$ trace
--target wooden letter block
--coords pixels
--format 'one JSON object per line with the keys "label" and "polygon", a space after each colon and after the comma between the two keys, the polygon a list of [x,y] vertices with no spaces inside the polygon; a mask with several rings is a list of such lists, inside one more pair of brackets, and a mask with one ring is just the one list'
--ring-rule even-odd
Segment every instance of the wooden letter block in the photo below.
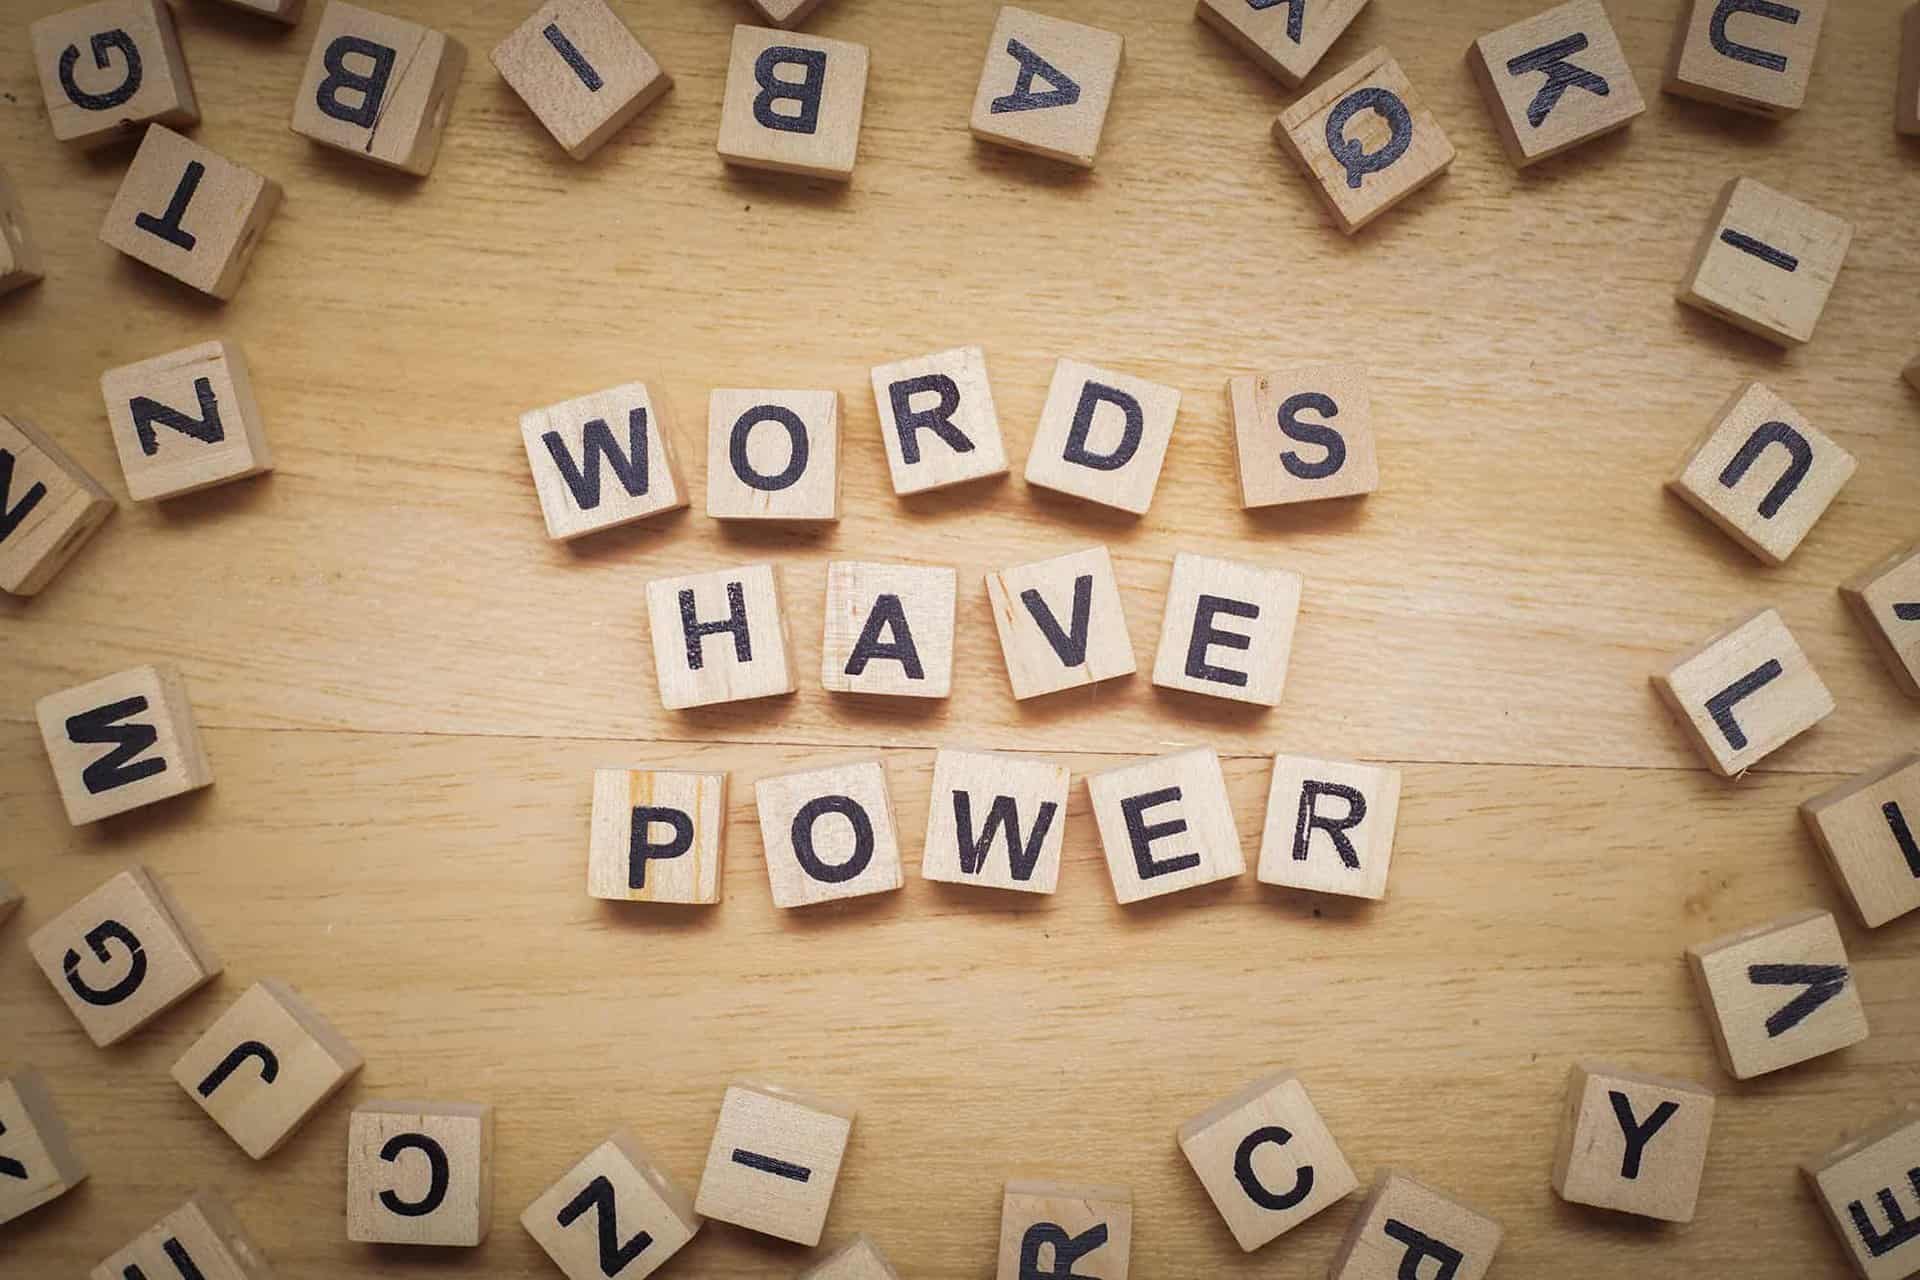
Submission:
{"label": "wooden letter block", "polygon": [[786,621],[779,604],[776,569],[764,564],[651,581],[647,585],[648,614],[658,683],[663,706],[676,710],[792,693],[796,687],[787,655]]}
{"label": "wooden letter block", "polygon": [[1149,509],[1172,436],[1180,400],[1179,390],[1063,358],[1057,364],[1025,471],[1027,483],[1139,515]]}
{"label": "wooden letter block", "polygon": [[1401,1172],[1383,1170],[1355,1218],[1329,1272],[1329,1280],[1399,1280],[1401,1276],[1443,1275],[1452,1280],[1483,1280],[1505,1233],[1498,1223]]}
{"label": "wooden letter block", "polygon": [[1826,0],[1757,3],[1753,0],[1686,0],[1674,31],[1664,85],[1667,92],[1770,118],[1783,118],[1802,107],[1828,5]]}
{"label": "wooden letter block", "polygon": [[966,347],[875,367],[871,372],[883,441],[895,493],[904,496],[1007,473],[1008,463],[989,384],[982,348]]}
{"label": "wooden letter block", "polygon": [[1226,391],[1235,432],[1235,463],[1244,507],[1249,509],[1367,494],[1378,489],[1379,475],[1366,375],[1357,365],[1298,366],[1263,375],[1230,378]]}
{"label": "wooden letter block", "polygon": [[350,1242],[451,1247],[477,1247],[488,1235],[492,1209],[493,1108],[489,1105],[419,1102],[366,1102],[355,1107],[350,1118],[347,1158],[347,1229]]}
{"label": "wooden letter block", "polygon": [[164,0],[105,0],[54,14],[30,24],[30,40],[55,139],[90,149],[134,136],[142,125],[153,123],[189,128],[201,119],[171,10]]}
{"label": "wooden letter block", "polygon": [[128,1277],[194,1277],[209,1280],[273,1280],[275,1273],[262,1252],[249,1237],[227,1203],[218,1196],[202,1190],[91,1271],[89,1280],[124,1280]]}
{"label": "wooden letter block", "polygon": [[0,415],[0,510],[7,514],[0,522],[0,590],[26,597],[42,590],[115,508],[105,489],[65,453],[52,438],[24,420]]}
{"label": "wooden letter block", "polygon": [[571,158],[586,159],[672,87],[671,79],[604,0],[549,0],[492,50],[491,63]]}
{"label": "wooden letter block", "polygon": [[839,181],[849,180],[855,167],[869,67],[869,51],[865,45],[772,29],[735,26],[716,150],[730,164]]}
{"label": "wooden letter block", "polygon": [[1833,915],[1811,910],[1690,948],[1686,952],[1701,1003],[1708,1011],[1723,1064],[1735,1078],[1745,1080],[1830,1053],[1865,1039],[1869,1032],[1864,1009]]}
{"label": "wooden letter block", "polygon": [[568,540],[689,506],[688,492],[677,461],[667,409],[643,383],[629,383],[523,414],[519,422],[549,538]]}
{"label": "wooden letter block", "polygon": [[297,25],[304,14],[307,0],[220,0],[224,4],[292,26]]}
{"label": "wooden letter block", "polygon": [[1359,1183],[1297,1075],[1284,1071],[1262,1078],[1179,1128],[1176,1141],[1241,1248],[1250,1253],[1298,1226],[1357,1190]]}
{"label": "wooden letter block", "polygon": [[1104,545],[987,575],[985,583],[1014,699],[1021,700],[1134,673],[1136,665],[1111,561]]}
{"label": "wooden letter block", "polygon": [[1863,625],[1899,687],[1912,697],[1920,697],[1920,542],[1895,553],[1841,585],[1841,594]]}
{"label": "wooden letter block", "polygon": [[876,1245],[865,1236],[858,1236],[817,1266],[803,1273],[798,1280],[901,1280],[898,1272],[892,1267]]}
{"label": "wooden letter block", "polygon": [[839,393],[835,391],[751,390],[714,389],[709,399],[707,515],[720,519],[812,521],[833,521],[839,519]]}
{"label": "wooden letter block", "polygon": [[28,950],[93,1042],[101,1048],[117,1043],[186,998],[222,972],[222,962],[157,877],[138,866],[115,876],[29,936]]}
{"label": "wooden letter block", "polygon": [[322,14],[293,110],[291,130],[313,141],[420,177],[431,172],[467,57],[464,46],[439,31],[336,0],[330,0]]}
{"label": "wooden letter block", "polygon": [[194,1043],[172,1068],[172,1077],[251,1158],[262,1159],[279,1149],[309,1117],[360,1070],[364,1061],[359,1052],[293,988],[271,979],[256,983]]}
{"label": "wooden letter block", "polygon": [[0,296],[43,279],[43,266],[36,242],[27,223],[26,216],[15,189],[5,170],[0,168]]}
{"label": "wooden letter block", "polygon": [[1736,777],[1799,734],[1817,724],[1835,709],[1834,700],[1776,611],[1768,609],[1749,616],[1678,658],[1667,670],[1652,677],[1653,684],[1687,730],[1710,768],[1723,777]]}
{"label": "wooden letter block", "polygon": [[1750,179],[1736,178],[1725,184],[1694,251],[1678,300],[1788,349],[1810,342],[1854,235],[1851,224]]}
{"label": "wooden letter block", "polygon": [[821,681],[831,691],[918,698],[946,698],[950,693],[954,647],[957,573],[950,568],[835,561],[828,564]]}
{"label": "wooden letter block", "polygon": [[903,883],[896,824],[883,765],[875,759],[766,778],[756,784],[755,797],[774,905],[789,908],[897,890]]}
{"label": "wooden letter block", "polygon": [[1153,676],[1157,686],[1266,706],[1277,706],[1281,698],[1302,589],[1302,578],[1288,571],[1180,552],[1175,558]]}
{"label": "wooden letter block", "polygon": [[270,471],[273,464],[245,358],[238,346],[222,341],[214,341],[107,371],[100,380],[110,426],[130,495],[136,501],[174,497]]}
{"label": "wooden letter block", "polygon": [[823,0],[748,0],[752,7],[767,25],[784,29],[796,28],[820,6]]}
{"label": "wooden letter block", "polygon": [[1571,0],[1545,12],[1479,38],[1469,50],[1468,61],[1483,92],[1502,142],[1514,167],[1523,168],[1625,126],[1645,112],[1645,104],[1617,38],[1600,0]]}
{"label": "wooden letter block", "polygon": [[87,1170],[71,1146],[67,1128],[54,1107],[39,1072],[27,1069],[0,1078],[0,1226],[60,1197],[86,1179]]}
{"label": "wooden letter block", "polygon": [[0,924],[4,924],[14,913],[24,900],[24,896],[17,886],[4,876],[0,876]]}
{"label": "wooden letter block", "polygon": [[1085,168],[1093,166],[1122,61],[1124,40],[1116,33],[1006,5],[999,10],[971,111],[970,131],[978,139]]}
{"label": "wooden letter block", "polygon": [[1864,924],[1873,929],[1920,907],[1920,753],[1902,757],[1881,768],[1848,781],[1803,803],[1799,812],[1841,882]]}
{"label": "wooden letter block", "polygon": [[278,208],[283,194],[278,184],[158,124],[148,129],[101,227],[98,238],[112,248],[199,291],[224,301],[235,296],[264,230]]}
{"label": "wooden letter block", "polygon": [[1712,1092],[1698,1085],[1583,1063],[1572,1066],[1552,1176],[1553,1189],[1565,1201],[1671,1222],[1691,1222],[1707,1155],[1715,1104]]}
{"label": "wooden letter block", "polygon": [[1365,6],[1368,0],[1239,0],[1197,0],[1196,17],[1217,29],[1256,63],[1288,88],[1297,88]]}
{"label": "wooden letter block", "polygon": [[1386,50],[1377,48],[1306,95],[1276,119],[1273,129],[1278,144],[1305,170],[1343,233],[1351,234],[1445,172],[1456,154],[1438,122],[1415,92],[1399,65]]}
{"label": "wooden letter block", "polygon": [[1133,1218],[1132,1192],[1127,1188],[1010,1180],[1004,1186],[997,1280],[1032,1280],[1036,1277],[1078,1277],[1087,1280],[1125,1280],[1129,1274]]}
{"label": "wooden letter block", "polygon": [[645,1280],[692,1240],[703,1224],[695,1212],[692,1198],[667,1174],[654,1164],[630,1132],[618,1131],[587,1155],[524,1211],[521,1224],[569,1280],[600,1280],[609,1275],[623,1280]]}
{"label": "wooden letter block", "polygon": [[935,758],[922,866],[924,879],[1051,895],[1057,887],[1070,786],[1070,771],[1050,761],[1011,755],[941,748]]}
{"label": "wooden letter block", "polygon": [[1087,777],[1088,792],[1117,899],[1123,905],[1238,876],[1244,871],[1244,858],[1219,759],[1213,749],[1200,747],[1114,768]]}
{"label": "wooden letter block", "polygon": [[131,669],[42,698],[36,708],[39,726],[70,823],[79,826],[211,785],[214,780],[182,678],[171,665],[159,664]]}
{"label": "wooden letter block", "polygon": [[1853,456],[1806,420],[1789,403],[1760,383],[1752,383],[1733,395],[1719,410],[1712,424],[1667,486],[1764,562],[1777,565],[1786,561],[1847,482],[1857,466]]}
{"label": "wooden letter block", "polygon": [[856,1112],[852,1108],[818,1100],[774,1086],[741,1082],[730,1086],[725,1093],[695,1207],[700,1215],[809,1247],[819,1244]]}
{"label": "wooden letter block", "polygon": [[1874,1128],[1818,1160],[1803,1164],[1802,1171],[1858,1274],[1866,1280],[1905,1280],[1920,1270],[1920,1207],[1908,1207],[1920,1203],[1920,1107],[1907,1106]]}
{"label": "wooden letter block", "polygon": [[1385,898],[1400,798],[1401,774],[1393,768],[1276,755],[1257,874],[1262,883],[1375,900]]}
{"label": "wooden letter block", "polygon": [[602,900],[714,905],[721,901],[727,774],[599,768],[594,775],[588,879],[588,895]]}
{"label": "wooden letter block", "polygon": [[1900,134],[1911,136],[1920,135],[1920,4],[1915,4],[1907,10],[1902,23],[1902,40],[1897,84],[1896,129]]}

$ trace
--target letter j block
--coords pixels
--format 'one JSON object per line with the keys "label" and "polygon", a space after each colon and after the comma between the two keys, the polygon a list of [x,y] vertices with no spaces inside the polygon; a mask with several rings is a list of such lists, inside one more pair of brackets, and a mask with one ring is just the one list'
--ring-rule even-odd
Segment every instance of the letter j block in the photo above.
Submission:
{"label": "letter j block", "polygon": [[1810,341],[1845,260],[1853,233],[1852,224],[1748,178],[1736,178],[1725,184],[1701,232],[1678,300],[1787,349]]}
{"label": "letter j block", "polygon": [[1724,777],[1736,777],[1799,734],[1819,723],[1836,708],[1831,695],[1777,612],[1768,608],[1749,616],[1675,660],[1667,670],[1651,678],[1654,685],[1693,740],[1711,769]]}
{"label": "letter j block", "polygon": [[1259,1080],[1179,1128],[1177,1143],[1242,1250],[1250,1253],[1299,1226],[1355,1191],[1359,1182],[1297,1075],[1282,1071]]}
{"label": "letter j block", "polygon": [[675,452],[667,408],[643,383],[629,383],[525,413],[519,425],[549,538],[569,540],[689,506],[689,496]]}
{"label": "letter j block", "polygon": [[867,46],[798,33],[739,25],[734,30],[716,150],[729,164],[841,181],[851,178],[856,160],[870,60]]}
{"label": "letter j block", "polygon": [[290,127],[297,134],[380,165],[424,177],[432,169],[467,57],[464,46],[437,30],[334,0],[323,11],[295,103]]}
{"label": "letter j block", "polygon": [[79,826],[211,785],[213,777],[182,678],[172,666],[158,664],[128,670],[42,698],[35,708],[39,726],[70,823]]}
{"label": "letter j block", "polygon": [[741,1082],[727,1087],[695,1204],[697,1214],[808,1247],[819,1244],[856,1114],[853,1108],[804,1096],[779,1087]]}
{"label": "letter j block", "polygon": [[1836,442],[1812,426],[1794,407],[1761,383],[1751,383],[1727,400],[1668,487],[1762,561],[1776,565],[1784,563],[1827,509],[1856,469],[1855,458]]}
{"label": "letter j block", "polygon": [[594,773],[588,879],[588,895],[601,900],[713,905],[721,900],[721,874],[726,815],[726,773],[601,769]]}
{"label": "letter j block", "polygon": [[1673,32],[1663,88],[1666,92],[1769,118],[1782,118],[1798,110],[1803,104],[1829,0],[1686,0]]}
{"label": "letter j block", "polygon": [[257,245],[282,200],[280,185],[162,126],[149,127],[101,227],[98,238],[112,248],[199,291],[222,300],[231,299],[238,290]]}
{"label": "letter j block", "polygon": [[1858,1275],[1865,1280],[1904,1280],[1920,1272],[1920,1107],[1909,1105],[1833,1152],[1802,1165],[1802,1173]]}
{"label": "letter j block", "polygon": [[31,24],[30,39],[54,138],[89,150],[135,136],[142,127],[152,122],[182,128],[197,124],[200,114],[170,6],[162,0],[105,0],[52,14]]}
{"label": "letter j block", "polygon": [[1707,1154],[1715,1106],[1714,1094],[1698,1085],[1581,1062],[1570,1069],[1564,1112],[1551,1177],[1552,1188],[1566,1202],[1666,1221],[1691,1222]]}

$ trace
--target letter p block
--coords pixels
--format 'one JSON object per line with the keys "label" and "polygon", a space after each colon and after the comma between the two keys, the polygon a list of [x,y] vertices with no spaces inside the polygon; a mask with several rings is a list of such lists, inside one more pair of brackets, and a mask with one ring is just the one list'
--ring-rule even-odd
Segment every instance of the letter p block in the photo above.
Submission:
{"label": "letter p block", "polygon": [[600,768],[594,775],[588,881],[588,895],[601,900],[713,905],[721,900],[721,875],[726,816],[726,774],[722,772],[686,772]]}

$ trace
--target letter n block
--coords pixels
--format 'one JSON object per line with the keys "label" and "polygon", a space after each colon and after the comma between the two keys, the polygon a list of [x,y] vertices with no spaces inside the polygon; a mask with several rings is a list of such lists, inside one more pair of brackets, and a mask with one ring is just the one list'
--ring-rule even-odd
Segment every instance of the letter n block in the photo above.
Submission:
{"label": "letter n block", "polygon": [[41,591],[115,508],[104,488],[48,436],[26,420],[0,415],[0,590],[26,597]]}
{"label": "letter n block", "polygon": [[1094,1280],[1126,1280],[1129,1274],[1134,1210],[1132,1191],[1125,1187],[1072,1185],[1048,1181],[1010,1180],[1004,1186],[1000,1242],[996,1280],[1024,1280],[1038,1276],[1071,1276]]}
{"label": "letter n block", "polygon": [[906,496],[1007,473],[1008,463],[990,388],[983,350],[975,345],[874,367],[871,373],[883,441],[895,494]]}
{"label": "letter n block", "polygon": [[281,202],[282,192],[279,184],[229,160],[161,125],[149,127],[100,229],[99,239],[110,247],[205,294],[225,301],[236,295],[256,247]]}
{"label": "letter n block", "polygon": [[1261,883],[1375,900],[1385,898],[1401,792],[1401,772],[1389,767],[1276,755],[1257,874]]}
{"label": "letter n block", "polygon": [[0,296],[39,281],[43,276],[43,265],[36,241],[30,230],[24,209],[5,169],[0,169]]}
{"label": "letter n block", "polygon": [[87,1178],[87,1169],[72,1148],[66,1125],[57,1113],[40,1074],[30,1068],[0,1078],[0,1226],[64,1195]]}
{"label": "letter n block", "polygon": [[1085,168],[1094,164],[1123,57],[1124,39],[1117,33],[1009,6],[1001,8],[991,37],[971,113],[970,128],[975,138]]}
{"label": "letter n block", "polygon": [[776,569],[763,564],[648,582],[647,603],[657,679],[663,706],[673,710],[786,694],[796,689],[787,652],[786,621],[780,607]]}
{"label": "letter n block", "polygon": [[1241,1248],[1250,1253],[1302,1224],[1358,1189],[1358,1181],[1297,1075],[1284,1071],[1262,1078],[1179,1128],[1176,1141]]}
{"label": "letter n block", "polygon": [[1698,1085],[1584,1063],[1572,1066],[1551,1180],[1555,1192],[1567,1202],[1671,1222],[1691,1222],[1706,1159],[1715,1106],[1714,1094]]}
{"label": "letter n block", "polygon": [[1235,434],[1235,461],[1243,507],[1250,509],[1368,494],[1379,488],[1379,473],[1366,372],[1355,365],[1296,366],[1262,375],[1230,378],[1226,388]]}
{"label": "letter n block", "polygon": [[464,46],[439,31],[336,0],[329,0],[320,21],[293,110],[291,129],[313,141],[421,177],[431,172],[467,57]]}
{"label": "letter n block", "polygon": [[956,572],[950,568],[835,561],[828,565],[821,682],[830,691],[913,698],[944,698],[950,694],[955,630]]}
{"label": "letter n block", "polygon": [[1686,953],[1701,1005],[1708,1015],[1723,1065],[1735,1078],[1745,1080],[1828,1054],[1866,1039],[1869,1032],[1864,1007],[1833,915],[1822,910],[1800,913],[1689,948]]}
{"label": "letter n block", "polygon": [[1879,927],[1920,907],[1920,755],[1912,753],[1803,802],[1800,813],[1867,928]]}
{"label": "letter n block", "polygon": [[174,497],[270,471],[273,465],[245,356],[233,343],[214,341],[107,371],[100,380],[110,427],[131,498],[137,501]]}
{"label": "letter n block", "polygon": [[1022,700],[1134,673],[1136,665],[1111,559],[1104,545],[988,574],[985,583],[1014,699]]}
{"label": "letter n block", "polygon": [[586,159],[671,88],[673,81],[604,0],[549,0],[492,50],[491,61],[500,74],[571,158]]}
{"label": "letter n block", "polygon": [[1278,705],[1282,694],[1301,593],[1301,577],[1288,571],[1180,552],[1175,558],[1152,681],[1162,687],[1270,707]]}
{"label": "letter n block", "polygon": [[895,818],[883,764],[876,760],[855,762],[761,779],[755,786],[755,800],[773,899],[777,907],[790,908],[896,890],[904,883]]}
{"label": "letter n block", "polygon": [[829,522],[839,519],[839,473],[840,404],[838,391],[716,389],[709,396],[707,514],[717,519]]}
{"label": "letter n block", "polygon": [[1027,483],[1141,516],[1149,510],[1171,440],[1181,396],[1174,388],[1067,359],[1058,361],[1025,470]]}
{"label": "letter n block", "polygon": [[601,900],[712,905],[721,901],[723,852],[726,818],[726,774],[651,770],[599,769],[594,774],[588,880],[588,895]]}
{"label": "letter n block", "polygon": [[1631,124],[1646,106],[1601,0],[1573,0],[1479,38],[1470,49],[1468,58],[1510,161],[1520,169]]}
{"label": "letter n block", "polygon": [[1852,224],[1748,178],[1734,178],[1724,186],[1698,240],[1678,300],[1787,349],[1810,342],[1854,236]]}
{"label": "letter n block", "polygon": [[350,1119],[347,1154],[347,1239],[360,1243],[477,1248],[488,1235],[492,1210],[493,1108],[485,1104],[374,1101],[355,1106]]}
{"label": "letter n block", "polygon": [[673,431],[667,409],[642,383],[625,384],[523,414],[519,424],[549,538],[568,540],[689,506],[689,498],[673,445]]}
{"label": "letter n block", "polygon": [[1828,5],[1827,0],[1686,0],[1674,29],[1663,88],[1667,92],[1770,118],[1783,118],[1802,107]]}
{"label": "letter n block", "polygon": [[1219,758],[1211,748],[1196,748],[1110,769],[1087,777],[1087,788],[1118,903],[1123,905],[1235,877],[1244,872],[1244,859]]}
{"label": "letter n block", "polygon": [[227,1203],[217,1195],[201,1191],[90,1271],[90,1280],[124,1280],[128,1277],[216,1277],[220,1280],[272,1280],[275,1274],[266,1257],[249,1236]]}
{"label": "letter n block", "polygon": [[877,1246],[866,1236],[858,1236],[818,1265],[803,1273],[798,1280],[901,1280],[899,1274],[890,1264]]}
{"label": "letter n block", "polygon": [[1070,771],[1050,761],[1003,754],[941,748],[935,758],[922,865],[924,879],[1051,895],[1057,887],[1070,787]]}
{"label": "letter n block", "polygon": [[1667,486],[1762,561],[1778,566],[1787,560],[1845,485],[1857,466],[1853,456],[1800,415],[1790,404],[1762,384],[1752,383],[1739,390],[1720,409],[1711,425]]}
{"label": "letter n block", "polygon": [[821,1239],[855,1116],[855,1109],[774,1086],[741,1082],[727,1087],[694,1208],[700,1215],[794,1243],[815,1247]]}
{"label": "letter n block", "polygon": [[1920,1270],[1920,1107],[1909,1105],[1841,1147],[1802,1166],[1803,1175],[1858,1275],[1865,1280],[1905,1280]]}
{"label": "letter n block", "polygon": [[729,164],[840,181],[850,180],[856,161],[869,67],[869,51],[865,45],[777,30],[736,25],[733,36],[717,146],[718,153]]}
{"label": "letter n block", "polygon": [[1898,686],[1909,695],[1920,699],[1920,542],[1896,552],[1841,585],[1840,593],[1861,623]]}
{"label": "letter n block", "polygon": [[1675,660],[1665,672],[1654,675],[1653,684],[1697,745],[1710,768],[1723,777],[1735,777],[1822,720],[1836,708],[1832,697],[1776,611],[1769,609],[1751,615]]}
{"label": "letter n block", "polygon": [[569,1280],[601,1280],[610,1274],[624,1280],[645,1280],[691,1241],[703,1225],[690,1196],[651,1159],[629,1132],[619,1130],[588,1154],[524,1211],[520,1223]]}
{"label": "letter n block", "polygon": [[186,128],[199,122],[200,114],[170,7],[161,0],[106,0],[53,14],[30,25],[30,39],[54,137],[59,141],[90,149],[135,136],[143,125],[154,123]]}
{"label": "letter n block", "polygon": [[70,823],[79,826],[211,785],[214,780],[182,677],[171,665],[157,664],[128,670],[42,698],[35,708],[39,726]]}
{"label": "letter n block", "polygon": [[1330,1269],[1329,1280],[1398,1280],[1404,1276],[1442,1275],[1452,1280],[1483,1280],[1505,1234],[1498,1223],[1401,1172],[1384,1170],[1356,1215]]}
{"label": "letter n block", "polygon": [[1284,86],[1297,89],[1365,6],[1365,0],[1198,0],[1195,17],[1215,28]]}

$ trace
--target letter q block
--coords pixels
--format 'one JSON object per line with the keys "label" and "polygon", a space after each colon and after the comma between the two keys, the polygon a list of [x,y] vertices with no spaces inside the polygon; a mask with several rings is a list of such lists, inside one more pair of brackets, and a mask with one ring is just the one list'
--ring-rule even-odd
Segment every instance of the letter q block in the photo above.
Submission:
{"label": "letter q block", "polygon": [[201,118],[171,9],[163,0],[106,0],[52,14],[31,24],[30,39],[54,138],[89,150],[135,136],[141,127],[153,122],[185,129]]}
{"label": "letter q block", "polygon": [[467,56],[464,46],[438,31],[336,0],[330,0],[322,14],[295,103],[291,129],[313,141],[384,166],[424,177],[433,167]]}
{"label": "letter q block", "polygon": [[1853,456],[1806,420],[1790,404],[1762,384],[1752,382],[1729,398],[1668,487],[1765,563],[1784,564],[1856,470]]}
{"label": "letter q block", "polygon": [[273,1280],[275,1274],[261,1249],[254,1243],[224,1199],[203,1190],[90,1271],[90,1280],[125,1280],[129,1277],[213,1277],[219,1280]]}
{"label": "letter q block", "polygon": [[1695,743],[1711,769],[1724,777],[1736,777],[1834,711],[1833,698],[1777,612],[1770,609],[1755,613],[1676,659],[1653,683]]}
{"label": "letter q block", "polygon": [[1177,1143],[1242,1250],[1250,1253],[1297,1227],[1358,1189],[1358,1181],[1297,1075],[1284,1071],[1262,1078],[1179,1128]]}
{"label": "letter q block", "polygon": [[741,1082],[727,1087],[694,1208],[700,1215],[802,1245],[815,1246],[821,1239],[855,1116],[853,1108],[816,1099],[774,1086]]}
{"label": "letter q block", "polygon": [[1858,1275],[1865,1280],[1905,1280],[1920,1271],[1920,1131],[1920,1107],[1910,1105],[1823,1157],[1803,1164],[1802,1173]]}
{"label": "letter q block", "polygon": [[1273,129],[1278,144],[1304,169],[1341,230],[1350,235],[1448,170],[1456,154],[1435,117],[1415,93],[1403,70],[1385,49],[1376,49],[1299,100],[1276,119]]}
{"label": "letter q block", "polygon": [[869,66],[867,46],[791,32],[736,25],[733,36],[717,150],[729,164],[840,181],[850,180],[856,161]]}
{"label": "letter q block", "polygon": [[478,1247],[489,1233],[493,1195],[492,1156],[494,1117],[491,1105],[418,1102],[365,1102],[354,1108],[350,1119],[347,1154],[347,1235],[352,1242],[417,1246]]}
{"label": "letter q block", "polygon": [[579,161],[591,155],[671,88],[673,81],[604,0],[548,0],[490,53],[493,65],[570,157]]}
{"label": "letter q block", "polygon": [[245,356],[235,344],[214,341],[107,371],[100,380],[111,430],[131,498],[137,501],[174,497],[271,471],[273,464]]}
{"label": "letter q block", "polygon": [[72,1148],[67,1128],[53,1105],[41,1075],[28,1068],[0,1079],[0,1226],[64,1195],[87,1178],[87,1169]]}
{"label": "letter q block", "polygon": [[601,769],[594,773],[588,880],[588,895],[601,900],[713,905],[721,900],[727,781],[726,773]]}
{"label": "letter q block", "polygon": [[42,698],[35,708],[39,726],[70,823],[77,827],[211,785],[214,779],[182,677],[171,665],[157,664],[128,670]]}
{"label": "letter q block", "polygon": [[18,596],[32,596],[44,588],[115,508],[112,499],[97,481],[78,465],[53,439],[25,420],[0,415],[0,589]]}
{"label": "letter q block", "polygon": [[631,1134],[619,1130],[592,1151],[524,1211],[521,1224],[569,1280],[602,1280],[610,1273],[622,1280],[641,1280],[653,1274],[692,1240],[703,1224],[686,1192],[651,1160]]}
{"label": "letter q block", "polygon": [[209,296],[228,301],[237,293],[253,254],[283,195],[278,184],[164,127],[157,125],[148,128],[101,227],[98,238],[110,247]]}
{"label": "letter q block", "polygon": [[1570,1069],[1564,1113],[1551,1178],[1554,1191],[1567,1202],[1671,1222],[1691,1222],[1705,1165],[1715,1106],[1714,1094],[1700,1086],[1583,1062]]}

